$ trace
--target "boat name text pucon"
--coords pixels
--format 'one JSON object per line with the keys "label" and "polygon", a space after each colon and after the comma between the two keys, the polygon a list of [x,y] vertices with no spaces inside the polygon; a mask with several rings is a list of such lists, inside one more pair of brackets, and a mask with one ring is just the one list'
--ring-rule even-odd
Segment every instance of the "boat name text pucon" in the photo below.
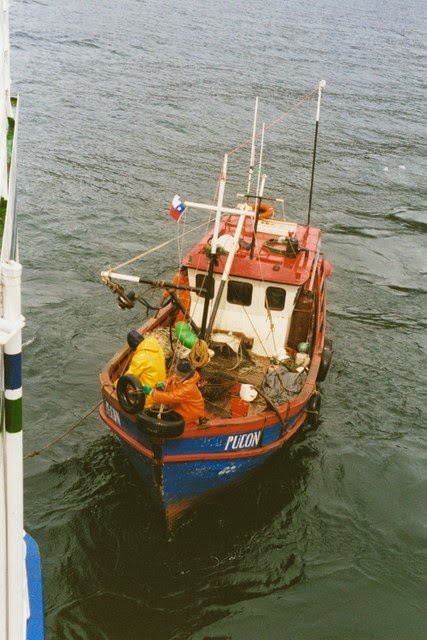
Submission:
{"label": "boat name text pucon", "polygon": [[250,448],[258,446],[261,436],[261,429],[260,431],[236,435],[228,436],[224,450],[234,449],[233,450],[239,449]]}

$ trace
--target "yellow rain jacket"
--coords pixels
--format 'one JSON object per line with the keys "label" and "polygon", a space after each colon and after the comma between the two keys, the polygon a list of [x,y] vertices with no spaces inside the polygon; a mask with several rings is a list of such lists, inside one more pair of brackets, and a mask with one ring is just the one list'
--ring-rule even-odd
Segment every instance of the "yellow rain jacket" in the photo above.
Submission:
{"label": "yellow rain jacket", "polygon": [[[164,382],[166,378],[165,359],[164,353],[162,348],[158,341],[153,335],[144,339],[137,347],[126,373],[131,374],[139,378],[142,384],[147,385],[153,388],[159,382]],[[145,408],[150,407],[154,401],[150,394],[146,397]]]}

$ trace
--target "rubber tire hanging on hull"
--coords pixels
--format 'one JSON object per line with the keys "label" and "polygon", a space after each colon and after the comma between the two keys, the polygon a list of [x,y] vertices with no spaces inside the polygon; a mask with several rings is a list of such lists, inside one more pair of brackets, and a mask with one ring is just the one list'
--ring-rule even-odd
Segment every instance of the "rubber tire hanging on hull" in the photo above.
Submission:
{"label": "rubber tire hanging on hull", "polygon": [[158,417],[159,411],[151,408],[137,415],[136,420],[137,426],[144,432],[154,436],[165,438],[171,438],[180,436],[184,430],[184,420],[181,415],[174,411],[169,411],[163,412],[161,418]]}
{"label": "rubber tire hanging on hull", "polygon": [[308,411],[307,419],[308,423],[313,426],[317,426],[319,421],[319,417],[321,402],[321,397],[319,392],[314,392],[311,396],[308,402],[307,407],[307,413]]}
{"label": "rubber tire hanging on hull", "polygon": [[323,382],[325,379],[329,369],[331,363],[332,357],[332,341],[327,338],[325,338],[324,348],[322,354],[321,362],[317,378],[317,382]]}
{"label": "rubber tire hanging on hull", "polygon": [[145,396],[141,381],[135,376],[131,374],[125,374],[120,377],[117,384],[117,395],[120,406],[129,414],[136,414],[144,408],[145,404]]}

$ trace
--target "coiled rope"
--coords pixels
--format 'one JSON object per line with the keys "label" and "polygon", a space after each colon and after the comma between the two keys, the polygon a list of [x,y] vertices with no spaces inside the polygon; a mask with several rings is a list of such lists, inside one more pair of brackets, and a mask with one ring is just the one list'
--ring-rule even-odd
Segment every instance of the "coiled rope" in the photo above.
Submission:
{"label": "coiled rope", "polygon": [[207,343],[203,340],[198,339],[194,344],[189,355],[189,359],[196,368],[200,368],[204,366],[209,362],[210,358]]}

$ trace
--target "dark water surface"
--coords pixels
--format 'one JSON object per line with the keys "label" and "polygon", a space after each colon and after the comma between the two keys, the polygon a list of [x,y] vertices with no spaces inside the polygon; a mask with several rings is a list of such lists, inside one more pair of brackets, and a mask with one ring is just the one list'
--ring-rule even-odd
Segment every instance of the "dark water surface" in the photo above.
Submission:
{"label": "dark water surface", "polygon": [[[177,229],[166,213],[174,192],[196,201],[212,197],[223,155],[251,135],[254,96],[260,96],[260,112],[267,123],[280,117],[323,78],[328,82],[322,107],[312,220],[325,228],[324,249],[335,269],[329,284],[329,335],[334,339],[335,359],[322,390],[322,419],[317,430],[308,429],[243,490],[198,510],[167,541],[139,490],[133,470],[95,412],[69,436],[25,464],[26,528],[40,543],[44,569],[47,640],[185,640],[284,640],[422,640],[427,637],[426,585],[426,174],[426,80],[427,4],[421,0],[398,1],[300,0],[137,1],[11,0],[12,78],[21,97],[19,195],[21,260],[24,266],[25,451],[38,449],[64,432],[99,402],[98,371],[142,316],[142,307],[123,313],[99,279],[99,272],[168,239]],[[283,185],[288,211],[306,212],[315,111],[315,98],[266,133],[265,166],[270,192]],[[144,276],[172,275],[179,261],[175,249],[152,254]],[[248,164],[248,148],[232,156],[230,171]],[[230,195],[245,184],[246,168],[241,183],[228,189]]]}

